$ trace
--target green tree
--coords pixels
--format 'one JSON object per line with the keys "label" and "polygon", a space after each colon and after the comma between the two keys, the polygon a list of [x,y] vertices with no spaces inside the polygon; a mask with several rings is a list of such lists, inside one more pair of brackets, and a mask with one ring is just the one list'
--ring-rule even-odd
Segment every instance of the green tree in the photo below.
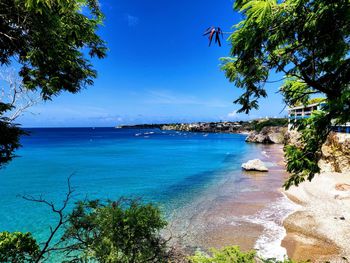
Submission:
{"label": "green tree", "polygon": [[30,233],[10,232],[0,232],[0,262],[14,262],[18,263],[31,262],[36,263],[54,259],[58,256],[63,262],[100,262],[104,263],[111,262],[129,263],[156,262],[176,262],[184,258],[167,243],[171,239],[166,239],[159,233],[166,227],[167,223],[163,217],[159,208],[151,204],[144,204],[134,199],[121,199],[116,202],[103,202],[96,200],[78,202],[70,213],[65,213],[74,192],[71,187],[69,176],[68,181],[68,190],[61,206],[57,206],[53,202],[45,200],[43,197],[23,196],[24,200],[46,205],[57,218],[57,222],[51,226],[47,239],[41,241],[40,246]]}
{"label": "green tree", "polygon": [[253,109],[257,109],[259,98],[268,96],[265,87],[271,72],[275,71],[284,75],[284,83],[281,88],[286,104],[290,106],[308,101],[313,94],[320,94],[326,98],[327,104],[323,111],[316,114],[310,119],[300,121],[294,125],[301,133],[301,147],[286,146],[286,155],[288,163],[287,170],[293,174],[285,184],[287,188],[293,185],[297,185],[306,179],[311,180],[316,172],[320,172],[317,163],[321,157],[320,150],[321,146],[331,129],[331,123],[344,123],[350,120],[350,34],[350,2],[346,0],[329,1],[325,0],[288,0],[284,1],[270,0],[237,0],[233,7],[242,14],[243,20],[235,26],[235,30],[229,38],[232,46],[230,56],[223,59],[223,69],[228,79],[245,92],[234,102],[242,105],[240,112],[248,112]]}
{"label": "green tree", "polygon": [[256,252],[254,250],[246,252],[242,252],[238,246],[233,246],[231,247],[226,247],[221,250],[213,249],[211,249],[211,255],[207,255],[203,253],[199,252],[198,252],[193,256],[189,257],[189,262],[192,263],[225,263],[229,262],[234,263],[255,263]]}
{"label": "green tree", "polygon": [[[100,10],[97,0],[2,0],[0,4],[1,17],[0,22],[0,64],[8,66],[15,61],[20,65],[19,75],[22,79],[22,85],[29,90],[38,90],[45,101],[64,91],[75,93],[89,85],[93,85],[93,80],[96,76],[96,72],[86,56],[102,58],[106,55],[106,45],[96,33],[103,20],[103,15]],[[14,124],[10,124],[3,118],[10,109],[2,103],[0,111],[2,134],[8,135],[2,139],[0,147],[1,155],[7,157],[0,159],[2,164],[13,157],[12,151],[19,147],[19,127]]]}
{"label": "green tree", "polygon": [[14,156],[14,150],[20,147],[19,139],[21,135],[26,134],[19,127],[14,124],[6,117],[2,116],[5,112],[11,110],[11,106],[7,104],[0,102],[0,132],[1,136],[0,137],[0,168],[5,164],[12,160]]}
{"label": "green tree", "polygon": [[33,262],[36,257],[38,257],[40,250],[36,240],[32,237],[30,233],[26,233],[16,232],[12,233],[6,232],[0,232],[0,262],[14,262],[18,263]]}
{"label": "green tree", "polygon": [[61,245],[64,244],[64,251],[69,254],[76,254],[71,261],[82,260],[95,260],[98,262],[126,262],[130,263],[153,262],[167,262],[172,254],[167,245],[167,241],[161,237],[160,231],[168,224],[163,218],[159,209],[151,204],[142,204],[137,201],[123,199],[117,202],[113,202],[103,203],[97,200],[92,201],[78,202],[69,217],[68,224],[65,232],[62,238]]}

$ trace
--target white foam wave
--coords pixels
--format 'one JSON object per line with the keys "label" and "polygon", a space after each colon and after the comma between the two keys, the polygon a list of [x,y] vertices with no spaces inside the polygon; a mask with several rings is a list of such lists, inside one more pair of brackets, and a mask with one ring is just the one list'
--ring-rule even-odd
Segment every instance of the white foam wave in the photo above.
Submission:
{"label": "white foam wave", "polygon": [[274,202],[270,204],[260,212],[252,216],[248,216],[244,219],[252,223],[258,224],[263,226],[264,228],[263,234],[258,238],[255,245],[255,249],[258,251],[258,255],[264,258],[275,258],[279,260],[283,260],[286,256],[286,249],[281,246],[281,242],[286,235],[286,231],[282,224],[284,219],[293,212],[297,210],[298,206],[290,201],[285,195]]}
{"label": "white foam wave", "polygon": [[268,155],[266,151],[262,151],[261,153],[266,157],[269,158],[271,156]]}

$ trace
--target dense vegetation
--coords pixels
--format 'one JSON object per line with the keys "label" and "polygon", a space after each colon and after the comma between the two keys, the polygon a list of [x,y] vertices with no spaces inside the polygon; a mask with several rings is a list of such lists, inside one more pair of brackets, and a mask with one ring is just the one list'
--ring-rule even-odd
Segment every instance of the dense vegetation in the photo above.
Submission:
{"label": "dense vegetation", "polygon": [[247,263],[251,263],[255,262],[256,252],[254,251],[242,252],[239,247],[235,246],[231,247],[226,247],[221,250],[213,249],[211,251],[211,255],[208,255],[201,252],[197,252],[194,256],[190,257],[189,258],[189,262],[192,263],[219,263],[234,262]]}
{"label": "dense vegetation", "polygon": [[294,261],[287,259],[281,261],[272,258],[268,259],[265,259],[258,256],[257,255],[256,251],[252,250],[244,252],[240,250],[239,246],[229,246],[231,247],[226,247],[220,250],[216,249],[211,249],[210,255],[201,252],[197,252],[194,256],[189,257],[189,263],[247,263],[258,263],[256,262],[263,263],[293,263]]}
{"label": "dense vegetation", "polygon": [[12,232],[14,233],[4,232],[0,232],[0,262],[14,262],[18,263],[27,262],[34,262],[34,259],[38,257],[40,250],[39,246],[35,240],[30,233]]}
{"label": "dense vegetation", "polygon": [[234,26],[235,30],[229,39],[232,46],[230,56],[223,59],[223,68],[229,81],[233,82],[235,86],[244,90],[243,94],[234,102],[242,105],[240,112],[249,112],[253,109],[257,109],[259,98],[268,96],[265,87],[271,80],[270,75],[273,70],[283,75],[283,84],[280,90],[287,105],[292,106],[299,103],[306,104],[310,97],[317,95],[324,97],[327,103],[322,112],[316,112],[311,119],[301,120],[294,125],[301,132],[301,143],[299,147],[290,145],[286,147],[287,169],[292,175],[284,186],[297,185],[306,179],[311,180],[316,172],[320,172],[317,163],[320,158],[320,147],[325,140],[333,124],[342,124],[350,121],[350,60],[349,56],[350,48],[350,2],[346,0],[329,1],[325,0],[288,0],[284,1],[268,0],[236,0],[233,7],[242,14],[243,20]]}
{"label": "dense vegetation", "polygon": [[326,101],[325,98],[321,98],[317,97],[316,98],[312,98],[305,102],[299,101],[294,104],[294,106],[300,106],[313,104],[325,102]]}
{"label": "dense vegetation", "polygon": [[94,201],[79,202],[73,211],[69,216],[68,224],[65,232],[62,238],[63,243],[67,245],[65,249],[67,253],[80,252],[74,257],[73,261],[80,260],[95,260],[98,262],[158,262],[165,261],[170,255],[167,247],[167,243],[158,232],[168,224],[163,218],[158,208],[150,204],[142,204],[134,200],[121,200],[117,202],[109,202],[105,204],[97,200]]}
{"label": "dense vegetation", "polygon": [[14,156],[14,151],[20,147],[20,136],[26,133],[20,129],[7,118],[3,114],[7,111],[11,109],[10,105],[0,102],[0,135],[1,133],[0,140],[0,168],[5,164],[12,160]]}
{"label": "dense vegetation", "polygon": [[72,212],[62,218],[63,224],[58,224],[61,231],[56,232],[55,238],[60,240],[54,244],[53,239],[45,241],[44,246],[39,246],[39,243],[32,237],[30,233],[22,233],[16,232],[12,233],[4,232],[0,233],[0,262],[14,262],[18,263],[31,262],[41,262],[48,259],[53,256],[58,256],[67,262],[167,262],[174,257],[173,251],[167,244],[167,240],[160,236],[160,232],[167,224],[158,208],[150,204],[142,204],[135,200],[130,200],[122,199],[116,202],[102,202],[97,200],[78,202]]}
{"label": "dense vegetation", "polygon": [[255,120],[250,123],[251,130],[257,131],[259,132],[265,127],[282,127],[287,126],[288,122],[288,119],[286,118],[270,118],[272,119],[260,120]]}

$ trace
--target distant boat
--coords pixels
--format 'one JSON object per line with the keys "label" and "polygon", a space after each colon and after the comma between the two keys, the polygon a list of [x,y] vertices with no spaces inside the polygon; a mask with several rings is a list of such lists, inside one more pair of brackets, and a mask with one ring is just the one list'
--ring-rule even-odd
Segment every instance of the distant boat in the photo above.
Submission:
{"label": "distant boat", "polygon": [[210,134],[206,133],[208,134],[204,134],[203,137],[206,137]]}
{"label": "distant boat", "polygon": [[135,136],[140,136],[142,134],[140,133],[136,133]]}

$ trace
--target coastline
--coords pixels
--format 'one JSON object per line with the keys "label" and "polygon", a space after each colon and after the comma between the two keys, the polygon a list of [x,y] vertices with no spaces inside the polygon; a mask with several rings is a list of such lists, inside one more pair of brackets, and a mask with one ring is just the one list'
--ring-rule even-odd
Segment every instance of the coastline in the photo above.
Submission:
{"label": "coastline", "polygon": [[[197,249],[205,251],[211,247],[220,248],[225,246],[238,245],[244,250],[256,249],[260,255],[266,258],[276,257],[281,260],[285,254],[295,260],[305,260],[310,259],[314,262],[348,262],[343,260],[342,256],[350,258],[349,248],[347,242],[350,238],[350,173],[329,173],[316,176],[312,182],[306,182],[297,187],[293,187],[288,191],[284,191],[280,188],[288,175],[286,171],[283,155],[283,144],[267,144],[245,143],[252,151],[240,151],[231,159],[228,154],[236,145],[231,145],[222,153],[217,161],[221,163],[222,157],[226,158],[225,163],[230,165],[233,160],[240,164],[254,158],[260,158],[268,167],[270,171],[266,173],[254,172],[246,172],[237,167],[228,170],[224,169],[219,171],[223,176],[214,185],[197,192],[195,201],[184,208],[170,224],[174,223],[175,233],[180,233],[179,237],[185,239],[180,243],[190,255]],[[131,138],[135,138],[139,141],[145,140],[143,136],[133,136],[137,132],[132,132]],[[193,180],[197,181],[203,174],[198,174]],[[204,134],[200,134],[200,138],[209,139]],[[147,136],[158,136],[147,131]],[[105,189],[105,182],[98,189]],[[95,145],[92,151],[86,151],[95,154]],[[96,191],[96,183],[91,190]],[[213,162],[212,156],[208,161]],[[85,182],[85,175],[81,179]],[[94,137],[87,135],[89,139]],[[147,153],[150,145],[147,145]],[[29,180],[31,186],[33,180]],[[164,136],[162,131],[159,135]],[[242,138],[246,137],[241,133]]]}
{"label": "coastline", "polygon": [[349,262],[343,258],[350,258],[350,247],[348,243],[350,239],[350,174],[340,173],[323,173],[317,176],[310,182],[305,182],[296,187],[292,187],[285,193],[289,199],[296,203],[300,206],[298,210],[287,217],[284,221],[284,226],[287,230],[287,234],[281,244],[287,248],[289,258],[296,260],[310,260],[313,262]]}
{"label": "coastline", "polygon": [[[208,192],[203,193],[190,205],[182,209],[171,223],[173,233],[181,237],[177,242],[180,247],[187,252],[192,253],[196,250],[207,250],[212,247],[219,248],[231,245],[239,245],[243,250],[256,249],[260,255],[266,258],[274,257],[282,260],[287,253],[286,249],[280,245],[286,234],[283,222],[285,218],[296,210],[296,205],[288,199],[281,190],[281,186],[288,175],[285,170],[283,162],[283,146],[276,144],[256,144],[260,156],[245,156],[246,161],[254,157],[258,157],[268,165],[269,172],[265,173],[240,171],[239,180],[233,180],[234,176],[228,176],[227,180]],[[246,190],[236,193],[234,187],[246,187]]]}
{"label": "coastline", "polygon": [[[340,173],[324,173],[320,175],[316,175],[312,182],[305,182],[286,191],[281,187],[288,174],[285,169],[283,146],[276,144],[269,145],[257,144],[261,149],[260,159],[269,165],[269,172],[265,174],[257,172],[242,172],[246,179],[251,180],[257,191],[241,193],[237,196],[228,197],[232,192],[227,191],[227,185],[233,185],[233,180],[227,180],[221,188],[217,189],[221,194],[210,199],[202,198],[196,205],[195,213],[191,215],[186,226],[175,232],[185,234],[181,247],[192,253],[196,250],[206,250],[212,247],[219,248],[231,245],[239,245],[243,250],[256,249],[259,255],[265,258],[276,258],[280,260],[287,256],[291,259],[298,261],[325,262],[349,262],[344,258],[350,258],[350,247],[347,242],[350,238],[350,174]],[[189,213],[190,209],[186,207],[179,217]],[[180,220],[172,222],[179,225]],[[246,156],[247,160],[253,156]]]}

